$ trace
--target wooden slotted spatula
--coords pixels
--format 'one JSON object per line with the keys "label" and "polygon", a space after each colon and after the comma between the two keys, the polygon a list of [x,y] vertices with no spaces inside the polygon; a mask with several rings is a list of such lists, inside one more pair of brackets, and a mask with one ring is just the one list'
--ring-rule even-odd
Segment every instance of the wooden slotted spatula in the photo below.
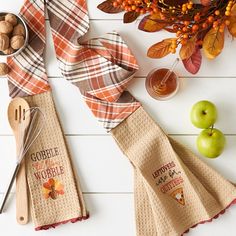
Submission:
{"label": "wooden slotted spatula", "polygon": [[[16,142],[16,146],[17,158],[19,155],[20,150],[24,144],[24,135],[30,123],[30,116],[25,116],[25,112],[30,109],[29,104],[22,98],[15,98],[10,102],[8,109],[8,117],[9,123],[14,133],[15,138]],[[18,223],[22,225],[28,223],[28,196],[25,161],[23,159],[20,165],[19,170],[16,176],[16,218]]]}

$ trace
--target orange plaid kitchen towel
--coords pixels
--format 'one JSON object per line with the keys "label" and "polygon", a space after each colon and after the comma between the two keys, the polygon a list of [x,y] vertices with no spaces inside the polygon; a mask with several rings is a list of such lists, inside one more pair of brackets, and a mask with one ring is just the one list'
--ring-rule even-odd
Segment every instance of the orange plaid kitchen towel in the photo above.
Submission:
{"label": "orange plaid kitchen towel", "polygon": [[[8,63],[11,70],[9,74],[9,88],[11,97],[22,96],[27,100],[31,107],[39,107],[44,114],[46,120],[45,126],[37,140],[28,151],[25,158],[27,169],[27,180],[29,188],[31,204],[31,214],[36,230],[45,230],[69,222],[74,223],[81,220],[86,220],[89,216],[83,197],[79,180],[75,171],[71,157],[54,103],[49,83],[44,64],[43,57],[45,46],[45,13],[46,7],[51,9],[54,13],[54,20],[62,9],[66,9],[64,16],[64,20],[65,26],[74,21],[81,22],[80,33],[84,34],[88,27],[88,15],[85,1],[58,1],[26,0],[22,8],[20,13],[27,23],[29,30],[29,44],[21,53],[14,57],[8,59]],[[64,44],[59,43],[58,49]],[[64,32],[65,37],[67,31]],[[68,13],[71,18],[68,18]]]}
{"label": "orange plaid kitchen towel", "polygon": [[107,130],[115,127],[139,107],[140,103],[133,98],[129,93],[124,91],[131,80],[138,67],[136,60],[120,36],[115,32],[109,33],[101,37],[82,43],[79,42],[82,36],[87,32],[89,25],[89,21],[86,4],[85,0],[46,0],[45,3],[41,0],[31,1],[27,0],[21,12],[22,16],[28,24],[31,36],[28,47],[20,54],[8,60],[9,68],[10,66],[9,81],[10,94],[12,97],[19,96],[24,96],[42,93],[50,90],[49,82],[45,70],[43,59],[43,55],[45,48],[45,9],[47,9],[56,53],[63,76],[69,81],[78,86],[86,102],[94,114]]}

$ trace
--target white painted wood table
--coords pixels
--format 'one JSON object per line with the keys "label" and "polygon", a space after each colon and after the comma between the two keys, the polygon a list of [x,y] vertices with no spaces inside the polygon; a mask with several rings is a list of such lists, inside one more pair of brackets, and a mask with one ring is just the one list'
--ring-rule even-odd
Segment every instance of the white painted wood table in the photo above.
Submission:
{"label": "white painted wood table", "polygon": [[[135,224],[133,198],[132,168],[112,139],[99,125],[84,103],[77,89],[62,78],[55,58],[49,30],[48,31],[48,43],[46,55],[47,68],[54,91],[56,103],[73,156],[75,160],[81,181],[84,194],[91,216],[89,220],[80,223],[64,225],[52,230],[41,232],[35,232],[32,223],[22,227],[16,223],[15,216],[14,191],[8,205],[8,211],[0,217],[0,235],[31,236],[35,235],[62,236],[68,235],[73,236],[135,236]],[[230,180],[236,182],[236,64],[235,59],[236,41],[231,41],[230,37],[226,40],[224,52],[214,61],[208,61],[204,59],[200,72],[195,76],[188,74],[180,63],[176,71],[181,75],[181,89],[177,96],[167,102],[158,102],[149,97],[144,87],[145,77],[152,68],[165,66],[169,68],[175,56],[169,56],[161,60],[151,60],[146,57],[146,50],[150,45],[167,36],[166,32],[150,34],[139,31],[136,23],[126,25],[122,24],[122,14],[112,15],[105,14],[96,9],[97,4],[103,0],[88,0],[88,4],[90,16],[90,30],[87,36],[88,38],[100,35],[109,31],[116,30],[123,36],[137,58],[141,68],[130,89],[137,99],[141,100],[145,107],[167,132],[197,153],[195,142],[197,134],[201,131],[192,126],[189,119],[189,114],[192,104],[202,99],[207,99],[213,101],[218,106],[219,116],[216,126],[226,134],[227,140],[227,146],[223,155],[214,161],[201,157],[205,161]],[[2,196],[14,164],[15,152],[15,145],[11,130],[8,124],[6,112],[9,100],[8,93],[7,78],[1,78],[0,83],[0,198]],[[189,236],[219,236],[223,235],[236,236],[236,206],[228,210],[226,214],[209,224],[202,225],[190,231]],[[0,11],[11,11],[17,13],[24,0],[10,0],[1,2]]]}

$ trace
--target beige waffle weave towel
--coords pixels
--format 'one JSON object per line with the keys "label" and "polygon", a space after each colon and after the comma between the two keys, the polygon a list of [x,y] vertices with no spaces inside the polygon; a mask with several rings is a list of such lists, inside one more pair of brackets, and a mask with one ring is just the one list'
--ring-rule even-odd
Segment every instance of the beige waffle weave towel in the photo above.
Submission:
{"label": "beige waffle weave towel", "polygon": [[86,209],[78,179],[74,170],[72,162],[62,130],[52,97],[51,91],[32,96],[25,97],[31,107],[39,107],[45,115],[46,122],[40,135],[26,156],[27,164],[27,177],[30,193],[32,209],[32,216],[36,230],[47,229],[63,223],[71,222],[73,223],[79,220],[86,219],[88,218],[88,213]]}
{"label": "beige waffle weave towel", "polygon": [[166,135],[160,128],[141,107],[119,125],[111,131],[113,136],[124,153],[129,159],[133,165],[135,170],[135,196],[137,227],[137,236],[178,236],[182,234],[198,224],[209,221],[216,217],[221,213],[229,206],[235,202],[236,196],[236,189],[233,184],[226,180],[187,149]]}

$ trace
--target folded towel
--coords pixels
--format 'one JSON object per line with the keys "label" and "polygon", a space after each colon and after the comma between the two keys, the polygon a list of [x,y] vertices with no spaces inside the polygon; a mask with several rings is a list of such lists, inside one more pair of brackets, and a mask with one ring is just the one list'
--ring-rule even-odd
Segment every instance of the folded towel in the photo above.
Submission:
{"label": "folded towel", "polygon": [[[45,37],[46,33],[45,26],[45,12],[46,8],[53,10],[54,19],[56,19],[61,9],[68,9],[64,12],[65,22],[73,27],[73,20],[80,21],[81,25],[80,30],[83,26],[85,32],[88,27],[88,14],[85,1],[70,1],[60,1],[26,0],[20,12],[22,17],[28,25],[29,33],[29,43],[25,49],[19,54],[8,59],[8,64],[10,68],[9,79],[9,89],[11,97],[21,96],[27,100],[31,107],[39,107],[45,115],[46,121],[45,126],[40,135],[28,152],[26,157],[27,173],[27,177],[30,193],[30,197],[32,208],[32,216],[36,230],[48,229],[69,222],[73,223],[89,217],[82,194],[81,188],[72,163],[71,157],[53,100],[51,89],[45,69],[43,57],[46,42]],[[64,35],[70,33],[64,28]],[[60,42],[60,47],[63,51],[63,46]],[[50,21],[53,25],[54,20]],[[69,16],[66,14],[69,10]]]}
{"label": "folded towel", "polygon": [[123,152],[129,159],[135,168],[135,174],[136,178],[135,187],[136,217],[137,227],[137,235],[148,235],[152,236],[156,235],[177,236],[181,235],[186,232],[192,227],[210,221],[214,218],[218,217],[227,207],[236,202],[236,187],[203,162],[189,150],[177,142],[166,135],[160,128],[141,107],[115,128],[111,132],[116,141]]}

